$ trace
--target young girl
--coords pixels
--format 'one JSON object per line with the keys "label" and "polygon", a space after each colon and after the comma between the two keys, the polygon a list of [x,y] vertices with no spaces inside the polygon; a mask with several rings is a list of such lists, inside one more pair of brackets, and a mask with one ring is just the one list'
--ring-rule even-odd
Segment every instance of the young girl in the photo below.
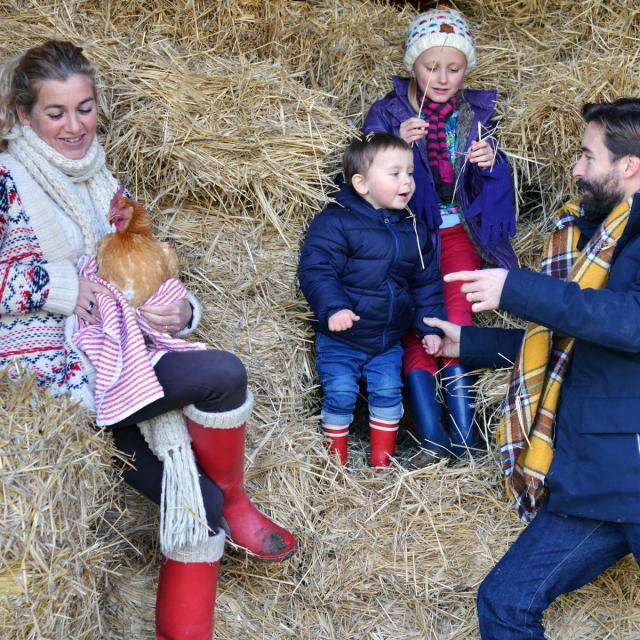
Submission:
{"label": "young girl", "polygon": [[[404,60],[410,78],[392,77],[393,90],[372,106],[363,126],[365,132],[393,132],[413,146],[416,190],[408,206],[431,231],[439,248],[440,270],[443,275],[453,271],[479,269],[484,261],[506,268],[517,266],[517,259],[509,243],[509,236],[515,233],[514,195],[509,167],[505,155],[496,149],[492,135],[496,95],[495,90],[462,90],[464,76],[476,63],[474,46],[465,17],[455,9],[440,6],[417,16],[409,27]],[[409,334],[404,339],[404,370],[417,428],[423,447],[436,456],[460,455],[478,448],[478,431],[474,419],[473,377],[455,360],[440,360],[425,352],[417,335]],[[471,305],[455,284],[444,283],[445,307],[449,320],[461,325],[472,325]],[[441,406],[436,396],[436,374],[440,369],[448,415],[448,432],[442,423]]]}

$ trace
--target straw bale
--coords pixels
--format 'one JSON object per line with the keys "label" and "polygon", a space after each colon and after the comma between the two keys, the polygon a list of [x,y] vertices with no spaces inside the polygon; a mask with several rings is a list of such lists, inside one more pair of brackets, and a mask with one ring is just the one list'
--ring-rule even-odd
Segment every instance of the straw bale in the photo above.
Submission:
{"label": "straw bale", "polygon": [[111,466],[112,445],[104,433],[96,431],[89,416],[69,402],[61,399],[55,401],[36,389],[32,378],[27,376],[12,384],[6,371],[0,374],[0,544],[0,636],[17,640],[43,638],[100,638],[105,631],[102,609],[109,575],[117,572],[122,549],[121,538],[109,524],[106,515],[109,510],[118,511],[113,499],[119,482]]}
{"label": "straw bale", "polygon": [[[247,488],[258,505],[299,535],[300,553],[282,566],[248,565],[234,549],[223,559],[217,609],[216,638],[443,639],[478,638],[473,602],[478,584],[522,528],[500,487],[499,462],[492,437],[508,377],[506,369],[480,376],[478,408],[491,449],[471,466],[412,468],[416,447],[410,436],[403,436],[394,470],[377,474],[367,468],[367,432],[352,439],[350,469],[340,470],[328,459],[317,430],[318,396],[307,310],[296,287],[297,248],[311,216],[326,200],[345,140],[361,122],[371,102],[388,91],[390,74],[402,72],[402,46],[413,8],[375,0],[269,0],[164,0],[157,2],[76,0],[12,1],[1,6],[0,54],[13,53],[54,34],[81,42],[101,70],[103,129],[109,160],[132,191],[154,211],[158,233],[176,243],[185,279],[203,302],[205,313],[196,337],[216,347],[234,351],[245,361],[258,402],[249,428]],[[640,92],[637,64],[640,23],[638,3],[621,0],[462,0],[457,4],[469,17],[476,34],[479,66],[468,78],[469,86],[499,88],[501,125],[497,139],[516,167],[520,215],[515,245],[523,265],[536,266],[553,208],[573,192],[569,168],[579,149],[582,102]],[[101,581],[103,638],[152,638],[154,593],[157,576],[157,508],[128,491],[109,522],[127,540],[122,569]],[[636,638],[640,630],[640,599],[635,565],[626,558],[591,585],[558,601],[547,614],[549,638]],[[518,325],[518,320],[499,313],[477,317],[479,324]],[[49,625],[51,617],[40,610],[31,617]],[[0,579],[3,592],[14,588]]]}

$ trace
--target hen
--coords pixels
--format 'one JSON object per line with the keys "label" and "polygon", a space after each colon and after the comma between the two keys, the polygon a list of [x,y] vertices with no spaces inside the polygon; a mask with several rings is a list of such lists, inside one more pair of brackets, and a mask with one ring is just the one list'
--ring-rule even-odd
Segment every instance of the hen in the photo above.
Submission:
{"label": "hen", "polygon": [[134,308],[146,301],[160,286],[164,281],[177,276],[177,258],[175,252],[169,245],[154,238],[152,234],[152,226],[149,214],[140,204],[122,194],[125,190],[121,187],[112,199],[109,212],[109,223],[115,225],[116,231],[105,236],[98,247],[97,257],[99,277],[112,283],[121,291],[129,303]]}

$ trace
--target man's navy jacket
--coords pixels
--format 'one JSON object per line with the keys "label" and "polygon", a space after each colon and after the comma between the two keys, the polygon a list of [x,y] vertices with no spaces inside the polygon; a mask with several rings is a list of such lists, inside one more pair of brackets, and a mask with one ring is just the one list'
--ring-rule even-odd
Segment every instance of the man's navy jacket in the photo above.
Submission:
{"label": "man's navy jacket", "polygon": [[[580,289],[578,285],[522,269],[509,270],[500,301],[500,308],[576,339],[572,357],[562,388],[556,423],[555,453],[547,478],[549,492],[548,509],[552,512],[607,521],[640,523],[640,192],[633,199],[629,221],[616,247],[606,289]],[[462,331],[461,360],[467,366],[505,366],[508,360],[513,361],[522,339],[522,331],[465,327]]]}

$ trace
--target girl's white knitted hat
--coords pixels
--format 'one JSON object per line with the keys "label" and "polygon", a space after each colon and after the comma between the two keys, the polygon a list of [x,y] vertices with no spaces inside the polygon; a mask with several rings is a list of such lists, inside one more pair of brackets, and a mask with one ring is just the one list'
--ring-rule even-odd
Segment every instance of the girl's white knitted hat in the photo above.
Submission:
{"label": "girl's white knitted hat", "polygon": [[411,72],[415,61],[425,50],[437,46],[448,46],[460,50],[465,56],[467,60],[467,72],[476,65],[475,50],[472,37],[465,17],[455,9],[447,7],[436,7],[436,8],[420,14],[415,18],[409,27],[405,47],[404,64],[407,71]]}

